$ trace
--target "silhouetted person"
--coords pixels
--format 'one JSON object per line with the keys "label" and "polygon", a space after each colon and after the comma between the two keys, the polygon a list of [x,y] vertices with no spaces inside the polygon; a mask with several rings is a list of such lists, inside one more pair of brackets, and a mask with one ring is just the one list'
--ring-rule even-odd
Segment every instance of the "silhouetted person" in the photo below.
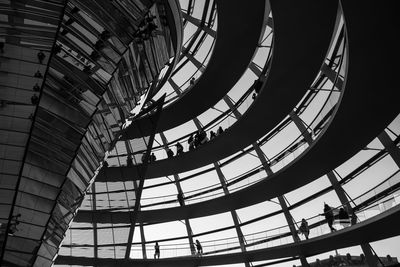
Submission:
{"label": "silhouetted person", "polygon": [[338,218],[341,220],[348,220],[349,218],[349,216],[347,212],[344,208],[340,208],[339,211]]}
{"label": "silhouetted person", "polygon": [[102,163],[103,167],[103,168],[107,168],[109,165],[107,161],[103,161],[103,165]]}
{"label": "silhouetted person", "polygon": [[310,231],[308,224],[308,223],[303,217],[301,224],[299,228],[299,230],[301,234],[304,234],[305,238],[308,239]]}
{"label": "silhouetted person", "polygon": [[194,140],[193,135],[194,134],[191,134],[188,140],[189,147],[189,151],[195,148]]}
{"label": "silhouetted person", "polygon": [[16,222],[11,222],[9,228],[8,234],[12,236],[14,235],[14,233],[18,231],[17,227],[19,223],[19,221],[14,221]]}
{"label": "silhouetted person", "polygon": [[17,214],[17,215],[12,216],[10,220],[10,224],[8,234],[10,235],[14,235],[15,232],[18,231],[17,227],[20,222],[19,221],[19,217],[21,217],[21,214]]}
{"label": "silhouetted person", "polygon": [[391,255],[388,254],[386,257],[388,262],[393,262],[393,257],[392,259]]}
{"label": "silhouetted person", "polygon": [[159,259],[160,257],[160,248],[158,242],[156,242],[154,248],[155,249],[154,258],[155,260],[156,258]]}
{"label": "silhouetted person", "polygon": [[155,157],[154,153],[151,153],[150,160],[150,162],[155,162],[156,160],[156,155]]}
{"label": "silhouetted person", "polygon": [[203,144],[209,141],[206,133],[202,128],[201,131],[200,129],[198,134],[199,138],[199,143],[202,144]]}
{"label": "silhouetted person", "polygon": [[143,165],[144,163],[148,163],[149,161],[148,156],[147,158],[146,153],[143,153],[142,158],[141,157]]}
{"label": "silhouetted person", "polygon": [[209,139],[211,140],[215,138],[216,136],[215,132],[211,130],[210,133],[210,138]]}
{"label": "silhouetted person", "polygon": [[170,158],[172,158],[174,156],[174,152],[169,148],[167,148],[166,153],[167,153],[167,157]]}
{"label": "silhouetted person", "polygon": [[223,133],[224,130],[223,130],[221,126],[220,125],[217,131],[217,136]]}
{"label": "silhouetted person", "polygon": [[256,94],[258,94],[260,92],[262,84],[262,81],[259,79],[258,79],[254,81],[253,86],[254,89]]}
{"label": "silhouetted person", "polygon": [[127,161],[127,165],[128,167],[133,166],[133,163],[131,155],[128,155],[127,158],[126,163]]}
{"label": "silhouetted person", "polygon": [[203,250],[201,245],[199,241],[200,240],[196,240],[196,244],[197,252],[198,255],[202,255],[203,254]]}
{"label": "silhouetted person", "polygon": [[180,206],[184,206],[184,197],[182,192],[179,192],[177,195],[178,203],[179,201]]}
{"label": "silhouetted person", "polygon": [[194,147],[198,147],[200,144],[200,130],[198,130],[195,135],[194,138]]}
{"label": "silhouetted person", "polygon": [[357,222],[357,217],[355,213],[353,212],[352,211],[351,222],[350,220],[351,225],[355,225]]}
{"label": "silhouetted person", "polygon": [[329,266],[337,266],[336,263],[336,262],[333,256],[331,254],[329,257]]}
{"label": "silhouetted person", "polygon": [[43,77],[40,71],[41,70],[37,70],[34,75],[34,77],[38,78],[42,78]]}
{"label": "silhouetted person", "polygon": [[351,266],[352,265],[353,265],[352,257],[351,257],[350,253],[347,253],[346,255],[346,259],[347,265]]}
{"label": "silhouetted person", "polygon": [[42,50],[40,50],[37,54],[38,59],[40,64],[42,64],[44,59],[45,59],[46,55],[44,54]]}
{"label": "silhouetted person", "polygon": [[31,101],[32,105],[34,105],[38,104],[39,100],[39,97],[35,94],[31,97]]}
{"label": "silhouetted person", "polygon": [[362,252],[360,255],[360,260],[363,264],[365,261],[365,256]]}
{"label": "silhouetted person", "polygon": [[325,202],[324,207],[324,215],[329,227],[331,231],[336,231],[336,230],[333,226],[334,217],[332,208],[327,204]]}
{"label": "silhouetted person", "polygon": [[190,80],[190,82],[189,82],[191,86],[194,85],[195,81],[195,79],[193,76]]}
{"label": "silhouetted person", "polygon": [[33,88],[33,91],[37,92],[40,91],[40,87],[38,83],[36,83]]}
{"label": "silhouetted person", "polygon": [[183,153],[184,151],[183,150],[183,146],[179,143],[181,142],[177,142],[176,145],[176,154],[179,155]]}
{"label": "silhouetted person", "polygon": [[4,53],[4,49],[5,43],[2,41],[0,41],[0,53]]}

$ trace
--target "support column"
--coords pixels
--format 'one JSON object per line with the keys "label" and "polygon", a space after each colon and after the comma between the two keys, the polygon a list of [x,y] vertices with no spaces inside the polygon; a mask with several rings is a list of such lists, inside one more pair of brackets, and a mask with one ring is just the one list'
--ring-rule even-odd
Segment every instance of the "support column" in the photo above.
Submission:
{"label": "support column", "polygon": [[217,34],[216,31],[204,25],[201,25],[201,21],[198,19],[191,16],[184,12],[182,12],[182,14],[183,18],[187,20],[196,26],[200,28],[205,32],[214,38],[216,38]]}
{"label": "support column", "polygon": [[249,65],[249,69],[258,77],[260,77],[262,73],[262,70],[253,62],[252,61]]}
{"label": "support column", "polygon": [[[97,228],[97,224],[96,222],[92,222],[93,228],[93,235],[94,253],[94,258],[97,259],[98,257],[98,237]],[[93,183],[92,186],[92,210],[95,211],[96,211],[96,194],[95,183]]]}
{"label": "support column", "polygon": [[[242,252],[246,252],[246,246],[245,248],[246,241],[240,227],[239,217],[236,212],[235,210],[230,210],[231,214],[234,224],[235,228],[239,241],[240,247]],[[222,172],[218,163],[219,162],[214,162],[214,166],[216,171],[225,195],[229,195],[229,191],[226,184],[226,180],[225,177]],[[245,264],[246,267],[250,267],[250,264],[248,260],[247,261],[246,259]]]}
{"label": "support column", "polygon": [[[184,218],[186,229],[189,242],[189,245],[191,252],[192,255],[195,255],[196,253],[195,247],[193,239],[193,232],[191,227],[190,222],[188,218]],[[177,188],[178,194],[182,194],[183,197],[183,191],[180,184],[180,179],[178,175],[177,174],[173,174],[174,178],[175,184]],[[185,206],[186,205],[183,198],[183,206]]]}
{"label": "support column", "polygon": [[[284,196],[279,196],[278,199],[282,208],[283,211],[292,235],[293,237],[294,242],[299,242],[300,240],[297,233],[296,228],[295,230],[293,219],[288,209],[285,201]],[[261,162],[268,177],[269,176],[273,174],[273,173],[270,167],[264,154],[259,146],[255,141],[252,145],[254,150],[256,151],[257,155]],[[240,112],[235,109],[233,104],[229,97],[225,96],[224,100],[228,106],[233,112],[235,116],[236,116],[238,120],[241,116]],[[300,256],[301,261],[303,266],[308,266],[308,264],[304,256]]]}
{"label": "support column", "polygon": [[[191,226],[188,218],[185,218],[185,224],[189,241],[189,245],[191,252],[192,256],[196,254],[195,246],[193,240],[193,234]],[[175,174],[173,175],[174,179],[178,194],[183,195],[184,197],[182,188],[180,184],[180,178],[178,174]],[[166,149],[167,147],[168,142],[163,132],[161,132],[160,135],[164,146],[165,146]],[[183,197],[183,206],[185,206],[186,205]]]}
{"label": "support column", "polygon": [[336,85],[335,85],[340,91],[343,87],[343,83],[344,84],[343,80],[337,75],[338,73],[330,68],[327,64],[323,64],[321,70],[322,73],[333,83],[335,83],[336,80]]}
{"label": "support column", "polygon": [[[184,54],[189,60],[191,62],[203,73],[205,70],[205,69],[204,65],[193,56],[190,52],[191,51],[186,51],[186,53]],[[186,48],[183,47],[183,51],[185,51]]]}
{"label": "support column", "polygon": [[[287,205],[285,197],[282,195],[283,196],[278,196],[278,200],[281,206],[285,217],[292,235],[292,237],[295,243],[301,241],[297,233],[297,231],[294,224],[294,220],[289,211]],[[305,261],[305,257],[303,255],[303,257]],[[302,264],[304,267],[303,261]],[[301,259],[302,261],[302,258]]]}
{"label": "support column", "polygon": [[231,99],[228,95],[225,95],[223,98],[223,99],[236,118],[237,119],[241,118],[242,114],[235,108],[234,104]]}
{"label": "support column", "polygon": [[303,137],[307,142],[310,146],[313,140],[311,135],[308,131],[305,125],[298,115],[293,111],[291,111],[289,115],[292,120],[295,124],[301,133]]}
{"label": "support column", "polygon": [[[339,199],[341,203],[346,209],[348,213],[352,215],[352,224],[356,223],[357,219],[349,200],[344,189],[340,184],[336,176],[332,170],[326,174]],[[291,119],[292,119],[309,145],[313,142],[312,138],[310,134],[305,126],[303,122],[296,113],[292,111],[290,114]],[[361,247],[366,258],[367,262],[370,267],[377,267],[377,262],[376,258],[372,253],[370,245],[367,243],[365,244],[360,244]]]}
{"label": "support column", "polygon": [[171,77],[168,81],[175,92],[179,97],[182,93],[180,88],[172,79]]}
{"label": "support column", "polygon": [[[239,241],[240,246],[242,252],[246,252],[246,248],[245,246],[246,242],[242,232],[240,228],[239,216],[237,214],[235,210],[230,210],[231,214],[234,224],[235,228]],[[219,162],[213,162],[214,166],[218,176],[225,195],[229,195],[229,191],[227,187],[225,178],[219,166]],[[197,118],[194,118],[193,120],[198,130],[202,128],[202,126],[200,122]],[[250,267],[250,263],[247,259],[245,262],[245,267]],[[225,95],[224,100],[225,98],[229,99]]]}
{"label": "support column", "polygon": [[145,246],[146,241],[144,231],[143,223],[141,222],[139,225],[141,238],[142,252],[143,259],[147,259],[147,257],[146,244]]}
{"label": "support column", "polygon": [[400,168],[400,150],[396,145],[391,139],[389,135],[387,134],[385,130],[377,137],[392,158],[398,167]]}
{"label": "support column", "polygon": [[[140,231],[141,243],[142,251],[142,255],[144,259],[147,259],[147,255],[145,243],[146,243],[144,232],[144,229],[143,224],[141,221],[139,225]],[[136,181],[133,182],[135,193],[138,189],[138,185]],[[126,147],[129,154],[131,153],[129,148],[127,145]],[[142,210],[139,204],[138,211]]]}
{"label": "support column", "polygon": [[[296,229],[294,224],[294,220],[289,211],[284,195],[280,196],[278,196],[278,200],[280,204],[288,225],[293,239],[295,243],[301,241],[298,235],[298,233]],[[253,144],[253,148],[254,148],[262,164],[267,175],[268,176],[272,175],[273,173],[261,149],[255,141]],[[299,255],[302,266],[309,266],[309,265],[305,256],[303,255]]]}
{"label": "support column", "polygon": [[[131,250],[133,237],[136,224],[137,215],[140,208],[140,201],[145,179],[145,176],[147,171],[147,167],[148,163],[142,163],[140,168],[135,168],[137,172],[139,179],[134,181],[134,185],[136,186],[135,195],[135,201],[133,211],[129,213],[131,226],[128,234],[127,245],[125,253],[125,259],[129,259]],[[165,98],[165,93],[157,102],[157,109],[155,114],[155,118],[153,121],[152,130],[149,138],[146,142],[145,138],[141,141],[146,145],[146,150],[144,153],[145,158],[149,158],[154,139],[155,139],[156,129],[157,123],[161,113]]]}

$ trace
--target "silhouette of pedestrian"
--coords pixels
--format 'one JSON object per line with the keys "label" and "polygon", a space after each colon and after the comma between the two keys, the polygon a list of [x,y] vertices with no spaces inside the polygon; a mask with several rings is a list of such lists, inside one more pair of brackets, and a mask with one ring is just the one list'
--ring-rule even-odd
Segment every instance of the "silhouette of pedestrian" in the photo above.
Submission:
{"label": "silhouette of pedestrian", "polygon": [[211,130],[210,133],[210,138],[209,139],[211,140],[215,138],[216,136],[215,132]]}
{"label": "silhouette of pedestrian", "polygon": [[131,155],[128,155],[127,158],[126,162],[127,160],[127,166],[130,166],[128,167],[133,166],[133,163]]}
{"label": "silhouette of pedestrian", "polygon": [[38,78],[42,78],[43,77],[40,71],[41,70],[37,70],[35,74],[34,73],[34,77]]}
{"label": "silhouette of pedestrian", "polygon": [[154,259],[156,259],[156,256],[158,260],[160,257],[160,248],[158,242],[156,242],[154,247],[155,251],[154,255]]}
{"label": "silhouette of pedestrian", "polygon": [[193,135],[194,134],[191,134],[188,140],[189,147],[189,151],[195,148],[194,140]]}
{"label": "silhouette of pedestrian", "polygon": [[331,231],[336,231],[336,230],[333,226],[334,217],[332,208],[328,205],[329,204],[324,203],[324,212],[325,218],[329,227]]}
{"label": "silhouette of pedestrian", "polygon": [[199,241],[200,240],[196,240],[196,242],[197,254],[201,256],[203,254],[203,250],[201,245]]}
{"label": "silhouette of pedestrian", "polygon": [[305,238],[308,239],[310,231],[308,224],[308,223],[303,217],[301,224],[299,228],[299,230],[301,234],[304,234]]}
{"label": "silhouette of pedestrian", "polygon": [[176,154],[179,155],[183,153],[184,151],[183,150],[183,146],[179,143],[181,142],[177,142],[176,145]]}
{"label": "silhouette of pedestrian", "polygon": [[142,158],[142,164],[150,162],[149,161],[149,160],[147,156],[146,157],[146,153],[143,153],[141,160]]}
{"label": "silhouette of pedestrian", "polygon": [[36,92],[40,91],[40,87],[38,83],[36,83],[33,88],[34,91]]}
{"label": "silhouette of pedestrian", "polygon": [[40,64],[42,64],[44,59],[45,59],[46,55],[44,54],[42,50],[40,50],[37,54],[38,59]]}
{"label": "silhouette of pedestrian", "polygon": [[39,97],[35,94],[31,97],[31,101],[32,105],[34,105],[38,104],[39,100]]}
{"label": "silhouette of pedestrian", "polygon": [[170,158],[172,158],[174,155],[173,151],[169,148],[167,148],[166,153],[167,153],[167,157]]}
{"label": "silhouette of pedestrian", "polygon": [[217,136],[223,133],[224,130],[223,130],[221,126],[220,125],[217,131]]}

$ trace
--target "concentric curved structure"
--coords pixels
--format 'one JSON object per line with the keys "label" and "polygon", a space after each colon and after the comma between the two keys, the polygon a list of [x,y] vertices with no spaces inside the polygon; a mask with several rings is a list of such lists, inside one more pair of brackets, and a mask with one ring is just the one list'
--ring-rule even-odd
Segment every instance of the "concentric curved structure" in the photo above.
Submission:
{"label": "concentric curved structure", "polygon": [[361,255],[368,266],[380,266],[379,254],[398,256],[392,242],[398,242],[400,215],[400,114],[396,79],[399,41],[395,36],[399,19],[395,12],[395,1],[379,2],[258,0],[247,3],[236,0],[185,1],[181,0],[87,0],[27,1],[17,0],[0,3],[0,161],[0,266],[9,266],[247,266],[309,266],[317,258],[327,258],[333,251]]}

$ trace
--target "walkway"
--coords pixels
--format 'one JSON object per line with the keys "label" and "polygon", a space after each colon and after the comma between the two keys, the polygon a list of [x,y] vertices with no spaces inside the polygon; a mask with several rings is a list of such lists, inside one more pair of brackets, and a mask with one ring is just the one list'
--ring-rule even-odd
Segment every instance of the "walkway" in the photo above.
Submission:
{"label": "walkway", "polygon": [[[217,1],[218,19],[217,37],[213,53],[205,71],[195,84],[194,87],[189,90],[178,100],[164,109],[158,127],[157,132],[166,131],[182,124],[201,114],[217,103],[222,97],[226,95],[239,79],[246,70],[251,61],[261,37],[264,21],[268,16],[270,12],[269,7],[265,5],[266,0],[254,0],[249,4],[245,4],[241,1]],[[122,137],[124,139],[130,139],[144,135],[148,135],[151,124],[150,122],[153,117],[152,115],[138,120],[134,123],[139,125],[142,130],[141,134],[137,132],[138,127],[128,127]]]}
{"label": "walkway", "polygon": [[[334,118],[325,131],[303,155],[299,157],[287,167],[256,184],[247,188],[229,195],[207,201],[183,207],[144,211],[139,214],[138,221],[147,222],[163,222],[173,220],[198,217],[221,213],[233,208],[238,209],[267,200],[286,193],[313,181],[341,164],[362,149],[380,133],[395,117],[399,111],[396,95],[397,87],[395,68],[374,68],[370,66],[392,66],[394,54],[400,42],[392,40],[392,32],[395,32],[393,20],[395,16],[388,18],[384,14],[387,9],[386,5],[364,5],[360,7],[346,3],[343,6],[349,39],[349,66],[344,96],[340,106]],[[226,132],[224,137],[199,148],[198,152],[186,153],[177,163],[179,158],[157,162],[149,168],[149,173],[154,174],[156,167],[165,167],[172,170],[179,165],[193,165],[193,162],[212,159],[221,147],[228,147],[232,145],[234,140],[241,142],[233,137],[240,136],[246,139],[260,128],[250,128],[249,121],[260,118],[260,114],[265,114],[260,111],[255,114],[243,118],[238,124],[245,125],[241,133],[238,125]],[[109,222],[112,216],[113,222],[129,222],[129,216],[127,212],[116,212],[112,214],[105,212],[80,211],[74,221],[90,222],[93,220],[99,222]],[[366,30],[365,25],[373,17],[376,22]],[[275,11],[275,22],[279,21],[279,17]],[[268,120],[262,119],[263,125],[268,124]],[[282,46],[276,44],[276,51]],[[270,77],[275,73],[272,67]],[[369,53],[369,51],[379,51],[379,53]],[[245,129],[253,130],[245,134]],[[377,10],[381,11],[377,19]],[[274,31],[278,40],[277,30]],[[278,57],[279,53],[273,56]],[[267,80],[267,90],[269,89]]]}
{"label": "walkway", "polygon": [[400,205],[389,210],[372,218],[352,226],[336,232],[309,239],[309,240],[263,249],[249,251],[242,253],[234,253],[222,255],[197,257],[184,257],[170,258],[155,260],[151,259],[143,260],[106,259],[97,259],[96,261],[92,258],[63,256],[59,256],[56,260],[56,264],[92,265],[101,266],[154,266],[203,266],[229,264],[239,263],[248,260],[252,262],[257,261],[277,259],[299,255],[311,256],[336,249],[349,247],[363,243],[371,242],[398,235],[400,234],[400,228],[396,227],[400,222]]}
{"label": "walkway", "polygon": [[[317,74],[325,57],[331,37],[336,17],[337,8],[335,1],[319,3],[310,2],[294,4],[283,1],[277,1],[272,3],[274,18],[274,44],[273,59],[270,72],[265,85],[255,102],[239,121],[230,128],[221,136],[194,150],[173,158],[156,161],[148,166],[146,179],[192,170],[217,161],[234,153],[244,148],[271,130],[281,121],[285,118],[306,93]],[[96,181],[121,181],[126,177],[135,178],[135,168],[121,167],[109,167],[105,173],[101,172]],[[293,46],[294,42],[296,46],[294,50]]]}

